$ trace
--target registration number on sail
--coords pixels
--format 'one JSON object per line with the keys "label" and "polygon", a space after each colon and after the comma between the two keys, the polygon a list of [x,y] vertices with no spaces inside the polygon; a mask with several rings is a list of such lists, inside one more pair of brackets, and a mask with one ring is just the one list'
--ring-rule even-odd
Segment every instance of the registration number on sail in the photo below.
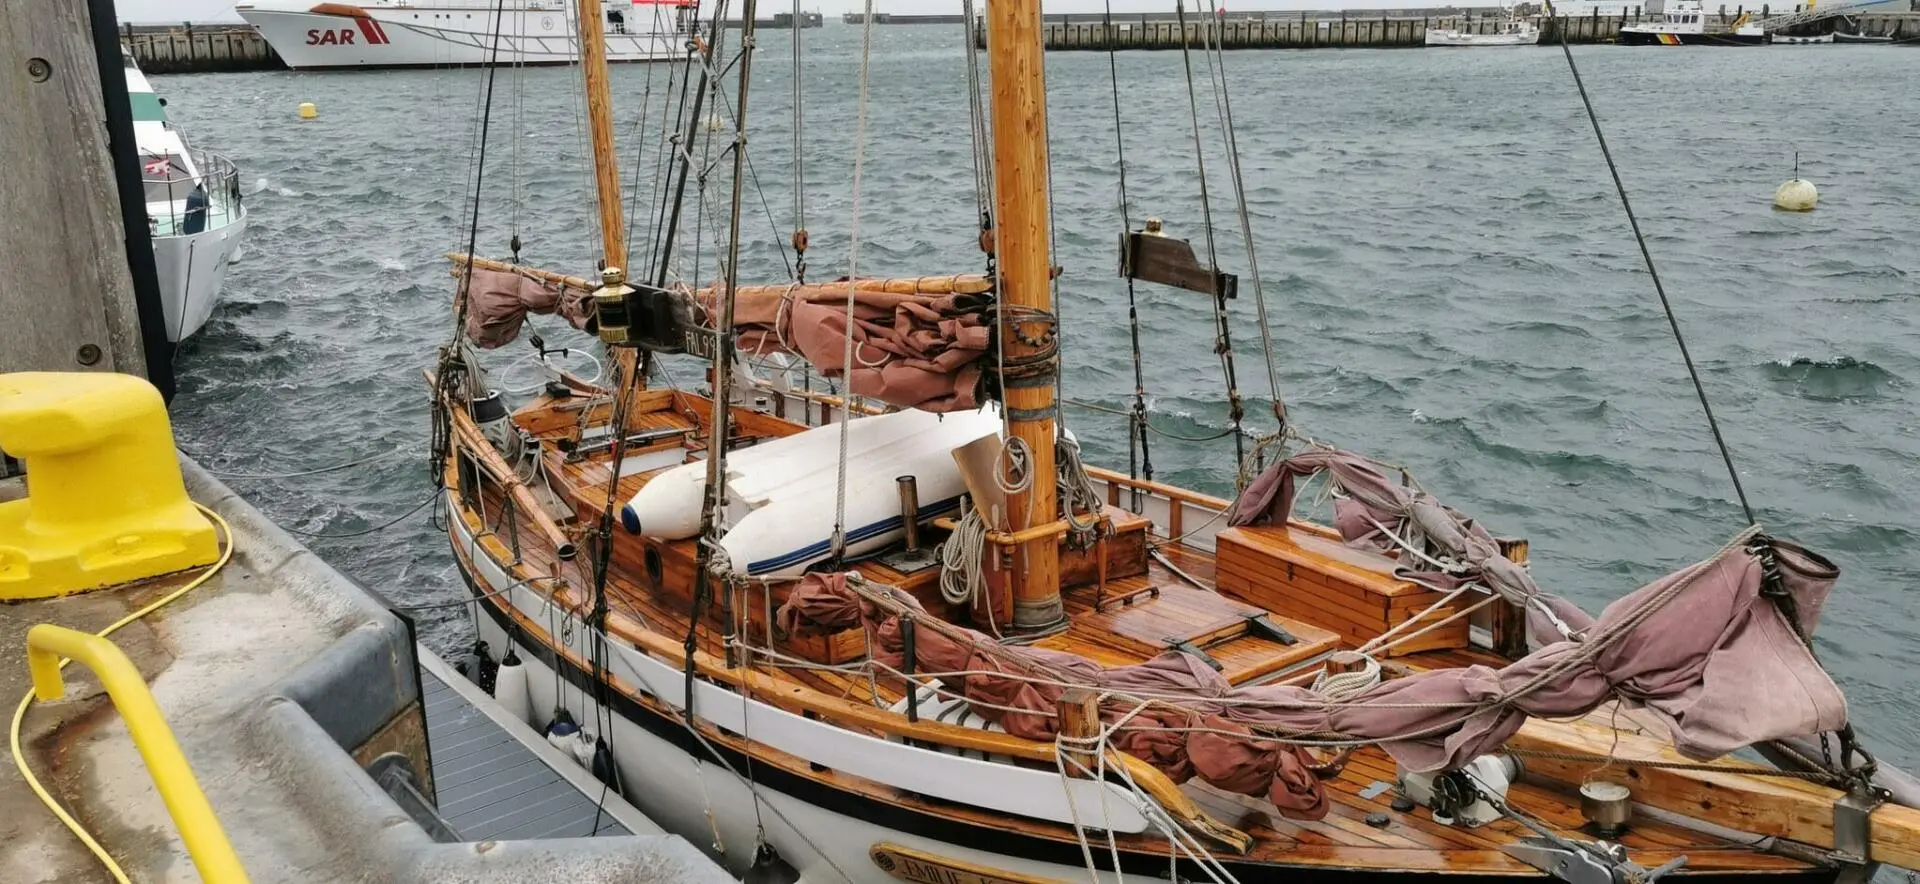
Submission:
{"label": "registration number on sail", "polygon": [[1065,884],[1055,879],[1014,873],[936,855],[882,841],[871,848],[869,856],[875,865],[895,878],[916,884]]}

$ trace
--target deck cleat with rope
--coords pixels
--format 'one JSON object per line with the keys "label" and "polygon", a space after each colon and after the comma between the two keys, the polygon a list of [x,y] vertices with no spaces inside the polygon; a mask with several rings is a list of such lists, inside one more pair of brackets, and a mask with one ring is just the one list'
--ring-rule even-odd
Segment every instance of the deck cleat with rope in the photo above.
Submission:
{"label": "deck cleat with rope", "polygon": [[1631,861],[1625,847],[1617,843],[1604,841],[1589,841],[1537,836],[1503,847],[1506,853],[1568,884],[1651,884],[1684,868],[1688,861],[1686,856],[1679,856],[1649,870]]}

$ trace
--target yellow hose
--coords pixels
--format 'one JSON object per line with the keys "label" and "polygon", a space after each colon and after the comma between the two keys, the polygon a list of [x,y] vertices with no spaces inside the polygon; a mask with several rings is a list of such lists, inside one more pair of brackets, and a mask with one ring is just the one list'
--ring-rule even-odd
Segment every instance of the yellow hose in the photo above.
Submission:
{"label": "yellow hose", "polygon": [[[89,832],[73,818],[31,772],[22,751],[21,730],[25,716],[34,699],[34,692],[30,689],[19,703],[12,718],[9,736],[12,757],[24,780],[41,801],[98,859],[118,884],[132,884],[125,872]],[[231,559],[234,543],[231,527],[224,518],[209,508],[196,503],[196,507],[217,525],[226,542],[217,561],[180,588],[109,625],[95,634],[104,638],[169,604],[208,581]],[[63,658],[59,664],[63,668],[72,661]]]}

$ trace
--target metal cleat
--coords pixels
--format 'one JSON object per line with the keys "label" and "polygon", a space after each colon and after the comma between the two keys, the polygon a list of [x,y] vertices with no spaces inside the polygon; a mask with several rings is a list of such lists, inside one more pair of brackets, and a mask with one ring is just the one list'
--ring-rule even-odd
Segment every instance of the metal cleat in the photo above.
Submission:
{"label": "metal cleat", "polygon": [[1568,884],[1650,884],[1686,866],[1687,857],[1681,856],[1650,870],[1630,861],[1624,846],[1610,842],[1590,842],[1548,837],[1533,837],[1505,846],[1504,852]]}

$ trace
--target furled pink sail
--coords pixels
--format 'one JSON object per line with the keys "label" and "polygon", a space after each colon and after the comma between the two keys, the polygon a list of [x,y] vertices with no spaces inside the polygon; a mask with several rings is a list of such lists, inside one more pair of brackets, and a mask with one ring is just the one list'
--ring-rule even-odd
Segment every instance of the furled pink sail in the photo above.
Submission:
{"label": "furled pink sail", "polygon": [[[991,338],[986,311],[992,299],[982,294],[932,294],[890,291],[843,282],[811,285],[742,287],[734,305],[738,351],[759,356],[782,351],[803,358],[829,379],[845,379],[853,393],[897,406],[939,412],[975,409],[981,404],[982,357],[988,353]],[[846,361],[847,329],[846,298],[853,287],[852,363]],[[699,291],[699,299],[711,325],[716,287]]]}
{"label": "furled pink sail", "polygon": [[[1510,665],[1433,670],[1386,681],[1350,698],[1334,700],[1301,686],[1232,686],[1197,658],[1173,651],[1136,666],[1107,667],[1069,653],[1001,644],[980,633],[955,627],[917,629],[915,666],[918,673],[967,673],[955,686],[978,714],[1020,737],[1045,740],[1058,735],[1054,708],[1068,686],[1094,686],[1110,692],[1101,715],[1119,726],[1112,742],[1180,781],[1195,776],[1220,788],[1266,797],[1288,816],[1315,820],[1328,808],[1309,753],[1286,738],[1378,744],[1401,764],[1419,772],[1453,768],[1500,748],[1529,717],[1578,717],[1615,698],[1646,711],[1668,728],[1674,747],[1691,758],[1707,760],[1758,742],[1835,730],[1848,720],[1845,699],[1763,587],[1791,596],[1803,631],[1811,635],[1839,570],[1817,554],[1749,531],[1714,556],[1642,587],[1610,604],[1597,619],[1539,590],[1524,571],[1493,552],[1451,579],[1483,581],[1529,605],[1540,647]],[[1384,527],[1402,535],[1409,520],[1428,519],[1427,531],[1473,550],[1485,534],[1454,512],[1388,481],[1368,463],[1341,452],[1313,452],[1315,459],[1278,463],[1234,505],[1234,519],[1286,517],[1295,479],[1325,469],[1352,470],[1349,507],[1383,505],[1364,514],[1350,508],[1341,533],[1358,546]],[[897,667],[904,661],[898,610],[929,617],[906,593],[881,589],[894,603],[881,605],[849,586],[845,574],[810,574],[794,589],[779,616],[789,632],[865,627],[876,662]]]}
{"label": "furled pink sail", "polygon": [[472,274],[464,293],[468,302],[466,332],[470,340],[484,348],[498,348],[515,340],[529,313],[546,314],[558,312],[576,328],[585,328],[590,309],[587,299],[588,292],[558,283],[542,281],[526,274],[473,267],[463,272]]}

